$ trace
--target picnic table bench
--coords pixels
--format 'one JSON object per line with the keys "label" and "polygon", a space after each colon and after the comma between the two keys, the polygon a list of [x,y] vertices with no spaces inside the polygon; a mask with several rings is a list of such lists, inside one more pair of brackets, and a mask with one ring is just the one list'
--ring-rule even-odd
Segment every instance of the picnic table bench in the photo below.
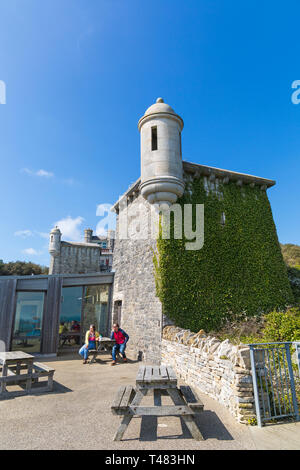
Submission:
{"label": "picnic table bench", "polygon": [[[25,391],[28,393],[32,392],[51,391],[53,390],[53,376],[55,371],[56,370],[46,365],[38,362],[34,362],[34,356],[20,351],[13,351],[9,352],[4,352],[0,353],[0,364],[2,367],[0,378],[0,395],[4,395],[8,393],[7,388],[8,385],[16,385],[25,386]],[[32,383],[42,383],[38,380],[43,377],[47,377],[47,382],[46,386],[32,388]],[[24,370],[24,374],[20,372]]]}
{"label": "picnic table bench", "polygon": [[92,358],[89,364],[95,363],[98,356],[99,355],[106,351],[111,352],[113,345],[114,347],[115,342],[114,338],[112,341],[110,338],[106,337],[102,337],[99,341],[99,344],[97,349],[90,349],[89,352],[89,357],[91,354]]}
{"label": "picnic table bench", "polygon": [[[181,417],[184,421],[194,439],[202,441],[203,437],[195,421],[195,414],[203,411],[204,406],[195,393],[190,387],[185,386],[177,387],[177,379],[174,370],[169,366],[149,366],[141,365],[138,371],[135,388],[130,385],[120,387],[111,406],[112,413],[123,416],[122,421],[114,437],[115,442],[121,440],[133,416],[176,416]],[[141,401],[149,392],[153,392],[154,400],[154,406],[140,406]],[[162,405],[161,398],[164,395],[168,395],[173,402],[173,405]]]}
{"label": "picnic table bench", "polygon": [[66,331],[61,333],[60,332],[59,337],[60,347],[63,347],[66,343],[68,341],[70,345],[72,339],[74,339],[76,344],[78,344],[80,343],[80,339],[81,333],[78,331]]}

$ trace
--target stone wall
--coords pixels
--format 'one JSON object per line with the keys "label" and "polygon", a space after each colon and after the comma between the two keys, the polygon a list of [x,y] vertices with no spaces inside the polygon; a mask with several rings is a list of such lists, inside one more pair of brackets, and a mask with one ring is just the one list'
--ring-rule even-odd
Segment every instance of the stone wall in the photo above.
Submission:
{"label": "stone wall", "polygon": [[196,334],[188,330],[183,330],[174,326],[166,326],[163,331],[162,348],[162,363],[173,367],[178,377],[185,381],[188,385],[193,386],[201,392],[207,394],[226,407],[235,418],[241,423],[248,424],[248,419],[254,417],[255,413],[252,378],[250,368],[250,359],[249,348],[243,345],[236,346],[231,344],[228,339],[222,342],[215,338],[207,335],[201,330]]}
{"label": "stone wall", "polygon": [[128,239],[121,239],[119,224],[121,213],[117,216],[117,226],[113,260],[113,270],[115,271],[113,301],[113,321],[117,321],[114,317],[114,303],[122,301],[120,325],[130,336],[127,348],[128,355],[134,359],[141,358],[145,363],[160,364],[161,354],[162,312],[161,304],[155,293],[155,286],[153,256],[153,252],[156,248],[156,239],[146,239],[149,235],[150,213],[150,206],[141,195],[137,195],[128,205],[128,231],[130,235]]}
{"label": "stone wall", "polygon": [[[152,232],[151,221],[151,205],[142,197],[139,187],[140,182],[138,180],[118,203],[115,240],[112,271],[115,271],[112,313],[112,321],[118,321],[116,304],[122,302],[120,325],[131,337],[127,347],[128,354],[133,358],[142,358],[146,362],[159,365],[161,358],[162,327],[173,323],[168,317],[162,314],[162,305],[156,294],[154,272],[153,255],[156,250],[157,244]],[[124,240],[124,230],[120,232],[120,222],[127,210],[127,232],[128,238]],[[216,182],[211,183],[205,179],[205,185],[216,192],[218,188]],[[187,185],[194,177],[184,172],[184,178]]]}
{"label": "stone wall", "polygon": [[97,245],[90,243],[90,244],[66,242],[61,242],[60,247],[60,254],[57,256],[51,256],[49,271],[49,274],[70,274],[77,273],[79,274],[100,272],[100,262],[101,248]]}

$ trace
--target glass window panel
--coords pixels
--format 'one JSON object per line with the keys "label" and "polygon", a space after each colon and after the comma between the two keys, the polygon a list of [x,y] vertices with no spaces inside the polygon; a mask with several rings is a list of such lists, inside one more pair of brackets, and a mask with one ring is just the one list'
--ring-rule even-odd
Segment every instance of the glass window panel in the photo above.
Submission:
{"label": "glass window panel", "polygon": [[97,286],[86,286],[84,290],[83,309],[83,332],[86,332],[91,324],[95,324],[97,331],[104,336],[107,336],[108,332],[108,309],[109,285],[99,285]]}
{"label": "glass window panel", "polygon": [[82,295],[83,289],[81,285],[76,287],[64,287],[62,290],[62,300],[60,316],[59,335],[60,340],[59,343],[60,348],[72,346],[80,344],[81,322],[82,300]]}
{"label": "glass window panel", "polygon": [[44,292],[26,292],[18,291],[17,295],[16,312],[15,316],[14,329],[12,343],[12,350],[21,350],[29,353],[36,352],[40,352],[41,342],[42,324],[44,305]]}

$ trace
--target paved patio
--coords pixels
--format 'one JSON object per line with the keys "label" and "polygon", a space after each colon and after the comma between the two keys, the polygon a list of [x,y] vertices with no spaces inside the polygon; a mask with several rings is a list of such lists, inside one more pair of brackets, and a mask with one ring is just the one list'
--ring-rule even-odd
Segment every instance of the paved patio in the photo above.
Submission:
{"label": "paved patio", "polygon": [[[199,415],[198,422],[205,441],[198,442],[192,439],[187,429],[178,418],[172,417],[157,418],[147,417],[133,419],[121,442],[111,441],[120,421],[120,417],[111,414],[110,407],[112,399],[119,385],[124,384],[134,384],[139,363],[133,362],[125,364],[121,363],[114,367],[110,367],[110,357],[104,355],[102,364],[83,365],[78,356],[66,356],[42,361],[56,368],[54,388],[54,392],[37,395],[19,396],[0,400],[1,425],[0,430],[0,449],[117,449],[166,450],[271,449],[300,449],[300,423],[266,427],[262,429],[242,425],[236,422],[226,410],[214,400],[204,395],[200,395],[206,410]],[[145,400],[152,400],[148,396]]]}

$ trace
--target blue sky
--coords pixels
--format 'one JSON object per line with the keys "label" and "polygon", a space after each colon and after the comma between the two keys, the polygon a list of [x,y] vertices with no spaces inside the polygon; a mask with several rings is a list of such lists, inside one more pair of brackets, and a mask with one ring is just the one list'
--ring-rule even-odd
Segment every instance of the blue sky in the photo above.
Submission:
{"label": "blue sky", "polygon": [[49,264],[47,234],[56,221],[64,221],[65,239],[77,238],[87,226],[95,229],[100,218],[96,214],[97,204],[114,202],[140,174],[139,139],[137,121],[158,96],[162,96],[184,119],[183,144],[183,158],[189,161],[276,179],[277,185],[269,193],[280,241],[300,244],[299,191],[300,159],[300,106],[291,102],[293,80],[300,80],[299,1],[278,2],[261,0],[57,0],[0,0],[0,78],[6,85],[6,105],[0,104],[1,216],[0,257],[6,261],[20,259]]}

